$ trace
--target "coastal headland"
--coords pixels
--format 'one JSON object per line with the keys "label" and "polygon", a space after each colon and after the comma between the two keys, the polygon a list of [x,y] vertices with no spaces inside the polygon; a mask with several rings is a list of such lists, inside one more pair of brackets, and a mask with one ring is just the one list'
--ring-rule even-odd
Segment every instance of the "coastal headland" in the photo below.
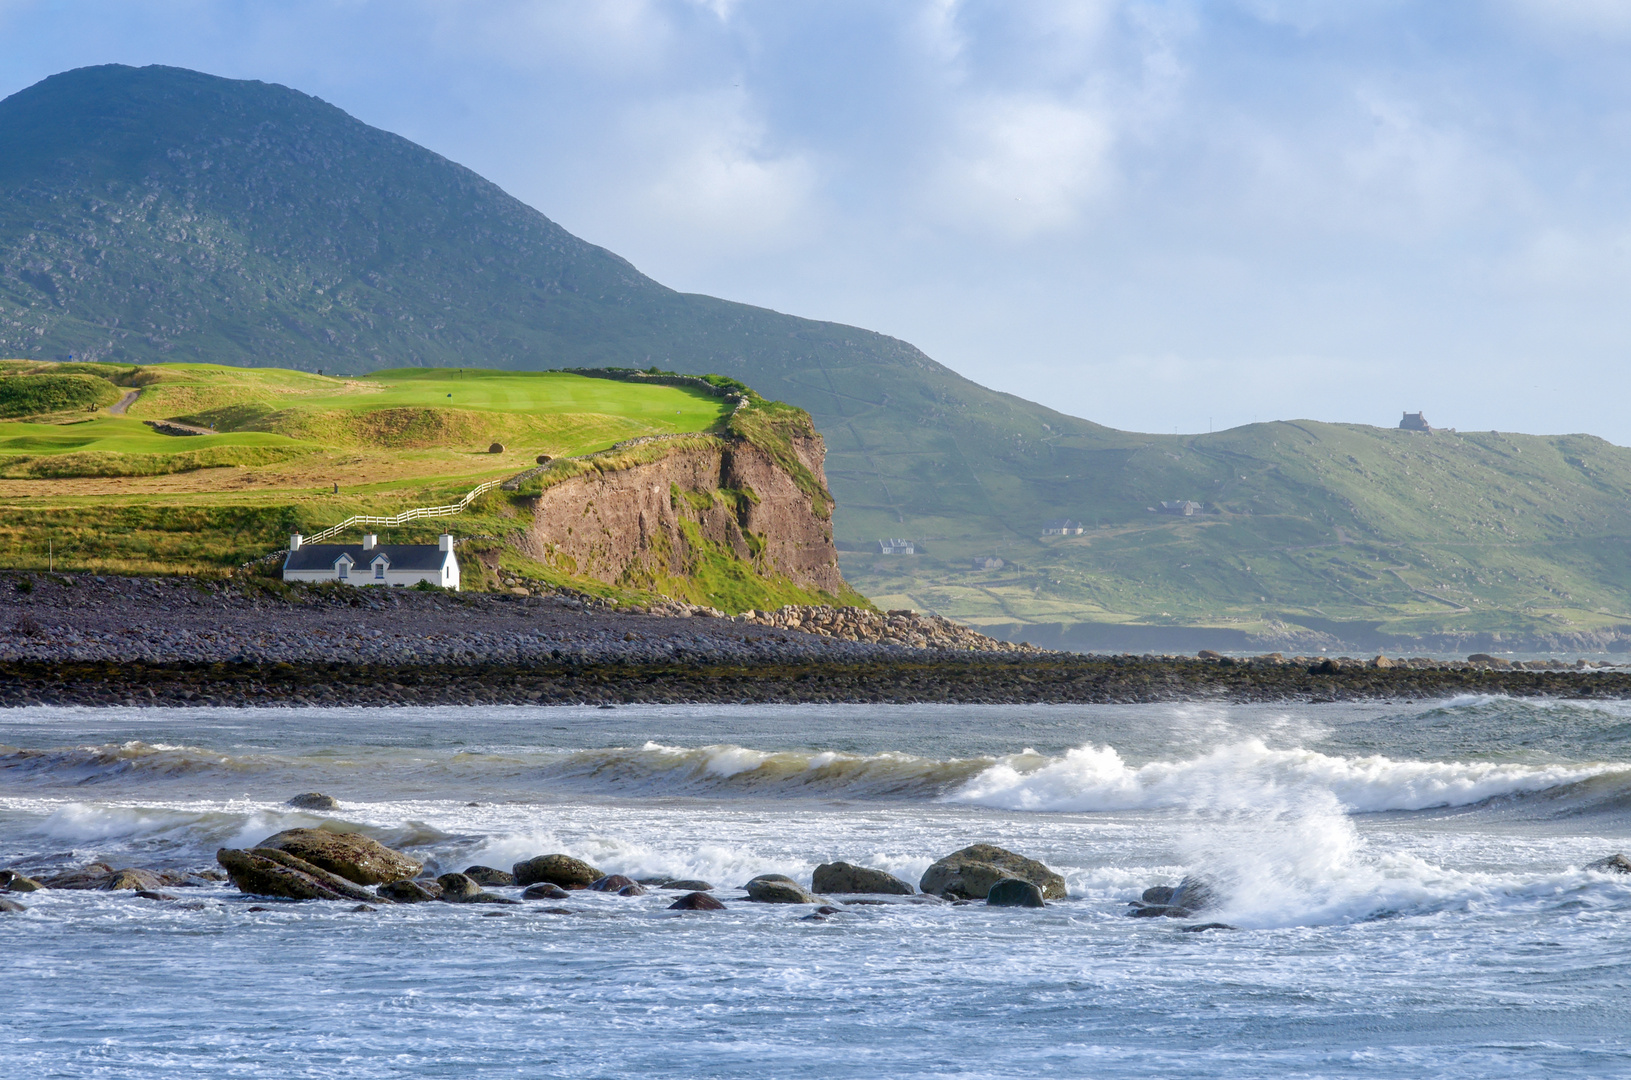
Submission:
{"label": "coastal headland", "polygon": [[1449,661],[1416,658],[1202,657],[1062,654],[993,640],[935,615],[817,606],[727,616],[709,608],[679,603],[627,607],[564,590],[538,595],[270,586],[260,579],[127,578],[16,573],[0,579],[7,614],[0,618],[0,707],[35,705],[301,706],[500,705],[679,703],[1098,703],[1212,700],[1241,702],[1415,699],[1471,694],[1584,698],[1631,698],[1631,670],[1559,662]]}

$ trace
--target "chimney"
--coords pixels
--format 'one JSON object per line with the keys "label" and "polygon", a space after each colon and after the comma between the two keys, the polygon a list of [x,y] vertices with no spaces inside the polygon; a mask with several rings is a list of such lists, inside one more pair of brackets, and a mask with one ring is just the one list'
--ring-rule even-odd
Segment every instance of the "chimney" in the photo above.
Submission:
{"label": "chimney", "polygon": [[297,532],[291,535],[289,545],[289,551],[297,551],[301,549],[303,538],[301,534]]}
{"label": "chimney", "polygon": [[453,549],[453,538],[451,534],[442,534],[439,536],[438,547],[441,552],[451,552]]}
{"label": "chimney", "polygon": [[372,533],[368,533],[363,536],[362,546],[364,551],[373,551],[378,545],[377,535]]}

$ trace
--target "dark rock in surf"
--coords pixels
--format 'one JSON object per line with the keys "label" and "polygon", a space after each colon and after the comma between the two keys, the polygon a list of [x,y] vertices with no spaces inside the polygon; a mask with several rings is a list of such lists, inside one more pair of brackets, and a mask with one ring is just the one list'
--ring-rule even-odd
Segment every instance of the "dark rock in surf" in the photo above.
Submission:
{"label": "dark rock in surf", "polygon": [[38,891],[45,888],[41,883],[21,873],[10,870],[0,871],[0,889],[12,892],[27,892]]}
{"label": "dark rock in surf", "polygon": [[751,901],[763,903],[808,904],[818,903],[817,898],[790,878],[779,874],[767,874],[756,877],[748,882],[744,887]]}
{"label": "dark rock in surf", "polygon": [[680,879],[666,881],[660,884],[660,888],[667,890],[673,890],[691,892],[709,892],[713,890],[714,886],[707,882],[695,879]]}
{"label": "dark rock in surf", "polygon": [[376,894],[395,903],[420,903],[436,900],[438,895],[422,884],[412,880],[405,879],[398,881],[385,883],[376,887]]}
{"label": "dark rock in surf", "polygon": [[173,894],[157,891],[141,889],[136,891],[135,895],[141,898],[158,901],[178,901],[179,897]]}
{"label": "dark rock in surf", "polygon": [[1218,922],[1211,922],[1207,923],[1196,924],[1180,927],[1180,932],[1197,933],[1215,930],[1238,930],[1235,926]]}
{"label": "dark rock in surf", "polygon": [[1131,916],[1140,918],[1159,917],[1187,918],[1196,913],[1216,905],[1218,899],[1214,879],[1204,875],[1186,875],[1177,887],[1158,886],[1145,890],[1141,901],[1132,901]]}
{"label": "dark rock in surf", "polygon": [[914,895],[916,891],[912,885],[884,871],[857,866],[844,862],[834,862],[819,865],[813,873],[812,890],[817,893]]}
{"label": "dark rock in surf", "polygon": [[421,862],[359,834],[301,828],[277,833],[258,844],[257,848],[281,850],[359,885],[373,885],[414,877],[423,868]]}
{"label": "dark rock in surf", "polygon": [[604,872],[575,857],[559,853],[540,856],[515,864],[512,869],[517,884],[525,886],[541,882],[547,882],[568,889],[583,889],[605,876]]}
{"label": "dark rock in surf", "polygon": [[922,891],[951,899],[984,900],[995,883],[1005,878],[1017,878],[1037,885],[1046,899],[1063,899],[1067,894],[1064,878],[1040,862],[990,844],[975,844],[942,858],[927,868],[918,885]]}
{"label": "dark rock in surf", "polygon": [[116,870],[106,878],[97,888],[104,891],[120,891],[124,890],[143,891],[156,891],[169,882],[160,874],[142,869],[126,868]]}
{"label": "dark rock in surf", "polygon": [[341,895],[366,902],[374,900],[377,894],[341,876],[280,849],[266,848],[249,849],[251,854],[274,862],[310,877]]}
{"label": "dark rock in surf", "polygon": [[100,889],[113,873],[113,868],[107,864],[98,862],[41,879],[41,884],[50,889],[79,890],[89,890]]}
{"label": "dark rock in surf", "polygon": [[668,910],[693,911],[708,911],[725,910],[725,905],[706,891],[693,891],[681,897],[669,906]]}
{"label": "dark rock in surf", "polygon": [[0,898],[0,912],[8,912],[19,913],[28,910],[26,906],[16,901],[4,898]]}
{"label": "dark rock in surf", "polygon": [[288,800],[285,805],[298,809],[325,811],[333,811],[341,809],[338,801],[332,797],[325,794],[314,792],[309,792],[297,795]]}
{"label": "dark rock in surf", "polygon": [[618,890],[616,895],[627,897],[633,897],[647,895],[648,891],[645,886],[638,883],[633,883]]}
{"label": "dark rock in surf", "polygon": [[1623,854],[1616,854],[1587,864],[1584,869],[1591,871],[1612,872],[1626,874],[1631,874],[1631,859]]}
{"label": "dark rock in surf", "polygon": [[360,898],[337,889],[318,877],[273,859],[262,853],[237,849],[219,849],[216,857],[240,892],[256,896],[281,897],[297,900],[355,900]]}
{"label": "dark rock in surf", "polygon": [[437,884],[442,888],[438,900],[455,903],[466,902],[481,894],[482,890],[479,884],[467,875],[456,873],[447,873],[437,878]]}
{"label": "dark rock in surf", "polygon": [[637,884],[633,879],[621,874],[605,875],[591,883],[588,887],[591,891],[606,892],[618,892],[628,886]]}
{"label": "dark rock in surf", "polygon": [[541,882],[530,886],[523,892],[522,899],[528,900],[563,899],[568,897],[569,893],[561,887],[550,882]]}
{"label": "dark rock in surf", "polygon": [[483,886],[500,887],[513,886],[517,884],[515,877],[512,873],[481,865],[475,865],[466,868],[463,872],[465,876]]}
{"label": "dark rock in surf", "polygon": [[1037,908],[1042,908],[1046,906],[1041,888],[1033,882],[1016,878],[1003,878],[992,885],[987,894],[986,900],[987,906]]}

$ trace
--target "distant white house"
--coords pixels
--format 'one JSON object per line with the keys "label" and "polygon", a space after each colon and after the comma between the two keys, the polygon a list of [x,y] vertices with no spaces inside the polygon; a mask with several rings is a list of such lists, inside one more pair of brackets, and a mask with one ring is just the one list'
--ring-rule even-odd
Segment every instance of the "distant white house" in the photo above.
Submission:
{"label": "distant white house", "polygon": [[912,540],[900,538],[889,538],[877,540],[879,554],[890,554],[911,555],[915,554],[915,545]]}
{"label": "distant white house", "polygon": [[1043,536],[1062,535],[1081,535],[1085,530],[1081,522],[1066,518],[1046,521],[1041,532]]}
{"label": "distant white house", "polygon": [[366,534],[361,545],[327,544],[304,544],[301,534],[292,534],[283,569],[283,580],[312,582],[337,581],[357,586],[411,586],[424,582],[456,590],[460,589],[460,571],[453,549],[453,536],[441,534],[437,545],[380,545],[375,534]]}
{"label": "distant white house", "polygon": [[1176,501],[1161,501],[1160,508],[1160,513],[1184,516],[1192,516],[1203,509],[1202,504],[1188,500],[1178,500]]}

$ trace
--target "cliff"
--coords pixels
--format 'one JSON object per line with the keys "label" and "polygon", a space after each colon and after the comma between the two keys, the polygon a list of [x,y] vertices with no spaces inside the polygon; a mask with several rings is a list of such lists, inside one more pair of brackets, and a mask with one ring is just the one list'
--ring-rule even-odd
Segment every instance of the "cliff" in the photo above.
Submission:
{"label": "cliff", "polygon": [[[865,603],[843,582],[830,526],[831,500],[825,489],[823,442],[811,427],[782,432],[772,445],[738,435],[668,437],[636,440],[590,458],[556,464],[540,478],[539,492],[528,496],[531,523],[516,544],[522,554],[563,574],[710,604],[732,610],[835,599]],[[778,458],[790,455],[797,465],[790,469]]]}

